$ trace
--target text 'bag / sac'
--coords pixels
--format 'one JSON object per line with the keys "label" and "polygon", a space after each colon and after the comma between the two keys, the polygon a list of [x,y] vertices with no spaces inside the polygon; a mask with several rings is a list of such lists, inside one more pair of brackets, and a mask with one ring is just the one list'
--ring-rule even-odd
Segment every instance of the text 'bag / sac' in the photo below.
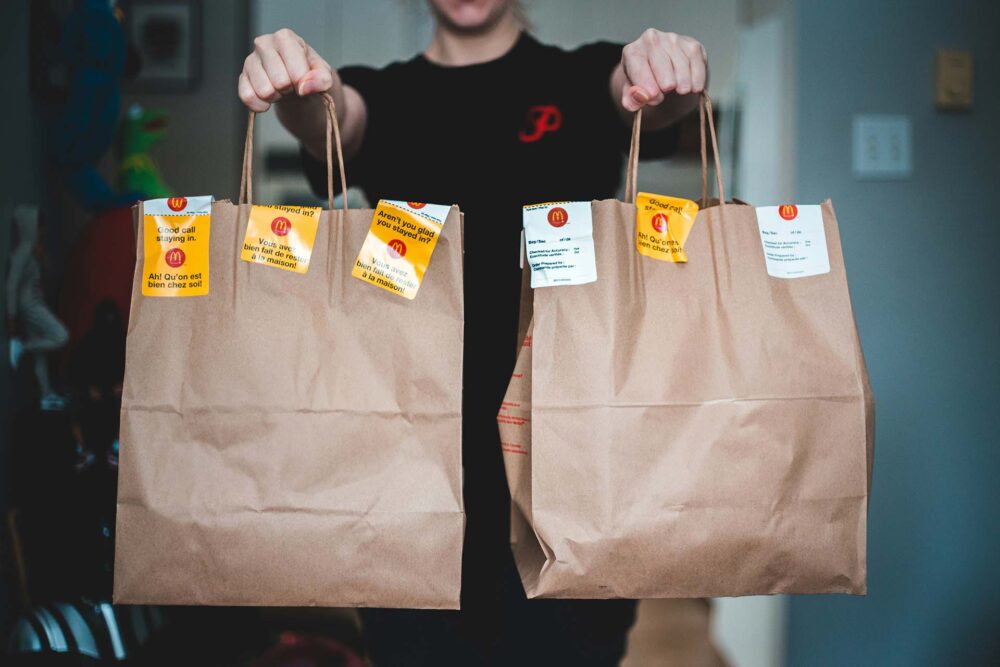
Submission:
{"label": "text 'bag / sac'", "polygon": [[[814,208],[829,254],[829,272],[793,279],[772,278],[765,261],[781,261],[783,253],[767,249],[753,206],[725,202],[710,100],[702,100],[702,174],[708,173],[704,121],[708,117],[721,202],[709,204],[706,193],[683,248],[688,263],[659,262],[636,252],[636,208],[630,202],[594,201],[591,208],[597,279],[590,283],[534,289],[531,319],[498,422],[513,502],[512,547],[528,597],[604,598],[705,597],[784,593],[863,593],[866,589],[866,526],[873,442],[873,402],[851,306],[836,218],[830,201]],[[634,128],[627,197],[635,201],[639,118]]]}
{"label": "text 'bag / sac'", "polygon": [[[464,519],[462,500],[461,421],[463,298],[461,216],[456,206],[449,209],[420,292],[412,301],[352,277],[352,269],[374,218],[371,210],[333,210],[333,141],[346,185],[335,111],[327,98],[327,153],[329,208],[310,221],[316,233],[306,262],[285,252],[287,270],[261,262],[275,244],[247,235],[250,204],[211,204],[208,294],[192,298],[143,297],[141,259],[137,267],[129,326],[123,402],[114,600],[119,603],[361,606],[435,608],[458,608]],[[287,235],[299,221],[291,213],[278,216],[260,234]],[[247,202],[252,200],[252,113],[243,168]],[[139,205],[138,248],[143,249],[143,208]]]}

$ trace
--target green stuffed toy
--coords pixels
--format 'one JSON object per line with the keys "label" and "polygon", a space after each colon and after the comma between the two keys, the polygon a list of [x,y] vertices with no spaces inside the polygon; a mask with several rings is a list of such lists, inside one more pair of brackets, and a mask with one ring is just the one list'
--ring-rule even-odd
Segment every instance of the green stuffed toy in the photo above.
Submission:
{"label": "green stuffed toy", "polygon": [[174,194],[171,188],[165,184],[156,166],[147,153],[163,136],[167,122],[167,115],[164,111],[144,109],[135,103],[129,109],[122,123],[120,139],[120,156],[117,181],[118,186],[122,191],[142,193],[144,199],[166,198]]}

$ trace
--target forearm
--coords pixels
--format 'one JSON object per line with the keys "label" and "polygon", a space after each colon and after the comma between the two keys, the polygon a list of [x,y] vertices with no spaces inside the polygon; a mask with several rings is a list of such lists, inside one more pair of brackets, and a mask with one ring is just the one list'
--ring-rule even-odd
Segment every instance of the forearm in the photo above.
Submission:
{"label": "forearm", "polygon": [[[312,156],[325,161],[327,111],[323,100],[320,96],[312,95],[301,97],[292,95],[283,98],[275,104],[276,112],[281,123],[306,149]],[[335,76],[334,86],[328,91],[335,103],[345,157],[350,158],[355,154],[360,145],[365,127],[366,111],[363,100],[358,92],[350,86],[344,86],[340,84],[339,78]]]}
{"label": "forearm", "polygon": [[326,117],[326,110],[321,98],[314,96],[306,97],[287,97],[274,105],[277,116],[282,125],[313,155],[320,157],[324,154]]}
{"label": "forearm", "polygon": [[[673,91],[664,95],[663,101],[656,105],[645,105],[643,109],[642,128],[652,130],[668,127],[698,107],[699,99],[699,94],[692,93],[683,95]],[[610,93],[621,116],[630,123],[634,112],[627,109],[622,104],[622,90],[630,83],[622,64],[619,64],[612,73],[610,80]]]}

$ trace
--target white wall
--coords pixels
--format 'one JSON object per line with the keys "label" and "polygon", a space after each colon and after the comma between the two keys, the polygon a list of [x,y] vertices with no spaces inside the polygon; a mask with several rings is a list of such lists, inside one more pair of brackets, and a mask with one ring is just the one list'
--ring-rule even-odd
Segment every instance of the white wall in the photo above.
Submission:
{"label": "white wall", "polygon": [[796,98],[795,94],[794,61],[790,58],[792,23],[789,13],[779,0],[773,11],[747,17],[740,34],[740,60],[737,86],[741,117],[737,154],[741,157],[736,167],[740,198],[758,206],[794,200],[794,126]]}

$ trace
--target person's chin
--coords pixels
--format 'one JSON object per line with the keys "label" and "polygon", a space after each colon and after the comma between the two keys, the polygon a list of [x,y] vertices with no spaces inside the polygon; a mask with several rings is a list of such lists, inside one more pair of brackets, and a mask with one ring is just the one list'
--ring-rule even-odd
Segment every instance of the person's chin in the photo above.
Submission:
{"label": "person's chin", "polygon": [[502,12],[488,12],[480,10],[475,10],[471,8],[450,13],[438,12],[438,20],[443,23],[452,31],[471,35],[485,33],[495,26],[502,16]]}

